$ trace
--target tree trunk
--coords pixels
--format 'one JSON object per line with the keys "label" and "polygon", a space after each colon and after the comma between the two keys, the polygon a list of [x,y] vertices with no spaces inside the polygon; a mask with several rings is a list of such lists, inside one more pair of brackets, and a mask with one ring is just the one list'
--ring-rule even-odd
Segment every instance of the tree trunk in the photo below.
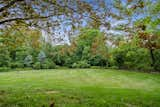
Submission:
{"label": "tree trunk", "polygon": [[150,49],[150,54],[152,63],[151,61],[151,67],[154,67],[155,63],[155,61],[154,52],[153,54],[154,49]]}
{"label": "tree trunk", "polygon": [[16,51],[11,51],[10,55],[13,61],[17,60],[16,59]]}

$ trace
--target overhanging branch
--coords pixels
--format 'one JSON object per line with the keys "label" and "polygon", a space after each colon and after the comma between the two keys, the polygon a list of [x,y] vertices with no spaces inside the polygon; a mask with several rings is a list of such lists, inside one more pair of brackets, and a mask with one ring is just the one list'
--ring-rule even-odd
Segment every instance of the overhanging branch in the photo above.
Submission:
{"label": "overhanging branch", "polygon": [[13,5],[17,2],[24,1],[22,0],[13,0],[11,1],[6,5],[1,8],[0,7],[0,12],[2,12],[7,9]]}
{"label": "overhanging branch", "polygon": [[8,22],[16,21],[21,20],[26,20],[24,21],[28,20],[39,19],[44,19],[54,16],[52,15],[48,16],[44,16],[38,17],[31,17],[17,18],[13,18],[0,21],[0,25],[5,23]]}

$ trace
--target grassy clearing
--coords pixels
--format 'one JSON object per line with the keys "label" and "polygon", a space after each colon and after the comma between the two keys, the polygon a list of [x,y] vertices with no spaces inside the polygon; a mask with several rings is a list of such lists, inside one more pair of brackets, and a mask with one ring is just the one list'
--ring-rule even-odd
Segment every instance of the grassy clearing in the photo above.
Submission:
{"label": "grassy clearing", "polygon": [[133,72],[121,71],[101,69],[68,69],[60,70],[56,70],[32,70],[26,71],[4,72],[0,73],[0,107],[48,107],[51,102],[55,101],[55,107],[160,107],[160,74],[152,74]]}

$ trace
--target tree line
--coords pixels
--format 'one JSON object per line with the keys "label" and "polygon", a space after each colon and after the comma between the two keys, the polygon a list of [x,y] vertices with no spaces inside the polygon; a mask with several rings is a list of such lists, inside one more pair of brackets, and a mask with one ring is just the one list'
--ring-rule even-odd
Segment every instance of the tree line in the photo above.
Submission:
{"label": "tree line", "polygon": [[[118,69],[140,70],[143,71],[160,71],[160,49],[155,49],[151,55],[150,48],[142,46],[141,39],[141,35],[137,35],[133,38],[128,40],[123,36],[112,37],[112,42],[115,44],[113,45],[105,43],[108,39],[103,32],[97,29],[85,28],[81,29],[79,35],[75,37],[73,37],[70,45],[66,44],[62,45],[53,45],[42,37],[41,32],[36,29],[31,29],[23,27],[20,28],[18,27],[21,32],[19,32],[15,29],[10,28],[9,30],[1,31],[0,42],[0,66],[2,70],[6,69],[17,68],[22,68],[45,69],[52,69],[60,67],[77,68],[94,68],[98,67]],[[154,61],[153,59],[154,56]]]}

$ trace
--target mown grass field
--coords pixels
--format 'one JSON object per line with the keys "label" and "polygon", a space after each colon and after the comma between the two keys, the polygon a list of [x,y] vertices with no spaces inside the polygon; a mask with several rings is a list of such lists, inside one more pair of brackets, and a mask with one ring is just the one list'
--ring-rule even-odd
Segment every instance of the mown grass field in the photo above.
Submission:
{"label": "mown grass field", "polygon": [[0,73],[0,107],[49,107],[50,103],[54,102],[56,107],[160,107],[160,74],[153,74],[133,72],[121,71],[101,69],[57,69],[53,70],[31,70],[25,71],[3,72]]}

